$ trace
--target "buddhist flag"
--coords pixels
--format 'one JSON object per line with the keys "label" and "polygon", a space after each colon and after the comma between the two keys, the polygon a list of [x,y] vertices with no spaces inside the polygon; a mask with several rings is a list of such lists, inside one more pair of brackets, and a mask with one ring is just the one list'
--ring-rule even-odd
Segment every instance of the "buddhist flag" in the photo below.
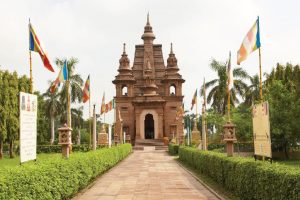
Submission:
{"label": "buddhist flag", "polygon": [[246,59],[248,55],[257,49],[261,47],[260,38],[259,19],[259,17],[258,17],[255,23],[249,31],[243,41],[240,48],[237,53],[237,64],[240,65],[240,63]]}
{"label": "buddhist flag", "polygon": [[90,75],[89,75],[85,83],[85,85],[83,89],[83,103],[87,102],[90,98]]}
{"label": "buddhist flag", "polygon": [[61,69],[58,76],[54,82],[52,84],[50,88],[50,92],[53,93],[54,93],[57,87],[59,87],[60,83],[68,79],[68,72],[67,65],[67,61],[65,60],[63,68]]}
{"label": "buddhist flag", "polygon": [[49,70],[53,72],[54,72],[54,70],[52,66],[45,50],[42,46],[40,41],[37,36],[35,30],[33,28],[31,23],[29,23],[29,50],[31,51],[38,52],[42,60],[45,67]]}
{"label": "buddhist flag", "polygon": [[114,99],[109,102],[110,103],[105,104],[105,113],[109,112],[110,111],[114,108]]}
{"label": "buddhist flag", "polygon": [[184,116],[184,104],[182,104],[177,110],[176,114],[176,118],[174,119],[178,120],[181,119],[179,118]]}
{"label": "buddhist flag", "polygon": [[192,103],[191,107],[191,111],[193,108],[195,106],[193,105],[197,103],[197,88],[196,90],[193,97],[192,101],[191,105]]}
{"label": "buddhist flag", "polygon": [[227,71],[227,75],[228,81],[227,79],[228,83],[228,90],[230,91],[233,87],[233,69],[231,65],[231,51],[229,54],[228,68]]}
{"label": "buddhist flag", "polygon": [[100,112],[102,116],[103,112],[104,114],[106,109],[105,100],[105,93],[103,93],[103,95],[101,107],[101,111]]}

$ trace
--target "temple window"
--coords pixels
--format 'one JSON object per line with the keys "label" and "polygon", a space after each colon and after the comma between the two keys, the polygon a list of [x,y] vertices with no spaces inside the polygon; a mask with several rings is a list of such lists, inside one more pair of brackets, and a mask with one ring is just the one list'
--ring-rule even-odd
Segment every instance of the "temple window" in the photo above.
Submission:
{"label": "temple window", "polygon": [[175,96],[176,94],[176,88],[175,84],[171,84],[173,85],[170,85],[169,92],[170,92],[170,96]]}

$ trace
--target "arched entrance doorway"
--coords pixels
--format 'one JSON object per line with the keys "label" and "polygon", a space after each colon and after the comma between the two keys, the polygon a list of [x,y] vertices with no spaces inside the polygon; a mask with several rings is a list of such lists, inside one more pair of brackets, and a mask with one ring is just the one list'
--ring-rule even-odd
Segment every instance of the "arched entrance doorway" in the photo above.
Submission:
{"label": "arched entrance doorway", "polygon": [[153,115],[151,114],[147,114],[145,117],[144,123],[144,127],[145,139],[154,139],[155,134],[154,131],[154,122]]}

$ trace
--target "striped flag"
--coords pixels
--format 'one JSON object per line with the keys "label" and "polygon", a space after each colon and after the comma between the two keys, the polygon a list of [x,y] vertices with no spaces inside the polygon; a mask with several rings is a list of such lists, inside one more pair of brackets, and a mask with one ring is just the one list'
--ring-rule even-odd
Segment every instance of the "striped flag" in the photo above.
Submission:
{"label": "striped flag", "polygon": [[260,38],[259,19],[259,17],[258,17],[255,23],[249,31],[243,41],[239,50],[238,49],[237,58],[237,63],[238,65],[248,57],[248,55],[257,49],[261,47]]}
{"label": "striped flag", "polygon": [[104,91],[103,95],[101,107],[101,111],[100,112],[102,116],[103,112],[104,114],[106,109],[105,100],[105,93]]}
{"label": "striped flag", "polygon": [[233,69],[231,65],[231,52],[229,52],[229,59],[228,64],[227,75],[228,81],[227,79],[228,83],[227,81],[228,85],[228,90],[230,91],[233,87],[234,86],[233,83]]}
{"label": "striped flag", "polygon": [[192,101],[191,105],[192,103],[191,107],[191,111],[192,110],[194,106],[197,102],[197,88],[196,90],[193,97]]}
{"label": "striped flag", "polygon": [[114,102],[115,100],[114,99],[109,102],[110,103],[105,104],[105,113],[109,112],[110,111],[115,108],[115,103]]}
{"label": "striped flag", "polygon": [[90,75],[89,75],[85,83],[85,85],[83,89],[83,103],[87,102],[90,98]]}
{"label": "striped flag", "polygon": [[61,82],[62,82],[68,79],[68,72],[67,65],[67,61],[65,60],[63,68],[61,69],[58,76],[54,82],[52,84],[50,88],[50,92],[53,93],[55,92],[56,88],[58,88]]}
{"label": "striped flag", "polygon": [[29,23],[29,50],[31,51],[38,52],[42,60],[45,67],[50,71],[54,72],[54,70],[52,66],[45,50],[42,46],[40,41],[37,36],[35,31],[31,23]]}
{"label": "striped flag", "polygon": [[184,103],[177,109],[176,114],[176,115],[175,119],[177,120],[181,119],[179,118],[184,116]]}

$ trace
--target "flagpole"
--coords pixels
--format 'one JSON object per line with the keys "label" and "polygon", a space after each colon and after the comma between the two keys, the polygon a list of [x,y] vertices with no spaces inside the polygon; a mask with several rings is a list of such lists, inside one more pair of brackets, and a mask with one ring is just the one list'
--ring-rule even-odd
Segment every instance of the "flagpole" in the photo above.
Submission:
{"label": "flagpole", "polygon": [[207,145],[206,130],[206,120],[205,122],[206,118],[206,101],[205,86],[205,79],[204,77],[203,88],[203,98],[204,98],[202,106],[202,138],[203,146],[203,150],[207,150]]}
{"label": "flagpole", "polygon": [[196,107],[196,120],[198,116],[198,112],[197,99],[197,95],[196,97],[196,103],[195,101]]}
{"label": "flagpole", "polygon": [[70,94],[69,90],[70,86],[69,78],[66,82],[67,96],[67,123],[68,127],[71,127],[71,119],[70,104]]}
{"label": "flagpole", "polygon": [[227,101],[227,109],[228,121],[230,122],[231,121],[230,116],[230,94],[229,85],[229,81],[228,79],[227,93],[228,98]]}
{"label": "flagpole", "polygon": [[260,97],[261,103],[263,101],[262,90],[262,74],[261,59],[261,46],[259,49],[259,63],[260,77],[260,87],[259,85],[260,89]]}
{"label": "flagpole", "polygon": [[[32,60],[30,46],[29,48],[29,54],[30,68],[30,92],[32,95],[33,91],[33,84],[32,69]],[[30,17],[29,19],[29,27],[30,25]]]}
{"label": "flagpole", "polygon": [[91,146],[92,145],[91,140],[92,142],[92,125],[91,120],[92,122],[91,111],[91,90],[90,90],[89,105],[89,122],[90,136],[90,140],[89,145]]}
{"label": "flagpole", "polygon": [[29,54],[30,68],[30,92],[32,95],[33,91],[33,84],[32,69],[32,63],[31,50],[29,50]]}
{"label": "flagpole", "polygon": [[[227,108],[228,122],[229,122],[231,121],[230,116],[230,105],[231,107],[230,100],[231,100],[230,96],[230,92],[229,85],[231,80],[229,79],[234,77],[230,77],[230,71],[228,71],[227,74],[228,77],[227,80],[228,78],[227,83],[227,98],[228,96],[227,101]],[[231,51],[229,54],[229,65],[231,65]],[[231,69],[231,66],[230,67]]]}

